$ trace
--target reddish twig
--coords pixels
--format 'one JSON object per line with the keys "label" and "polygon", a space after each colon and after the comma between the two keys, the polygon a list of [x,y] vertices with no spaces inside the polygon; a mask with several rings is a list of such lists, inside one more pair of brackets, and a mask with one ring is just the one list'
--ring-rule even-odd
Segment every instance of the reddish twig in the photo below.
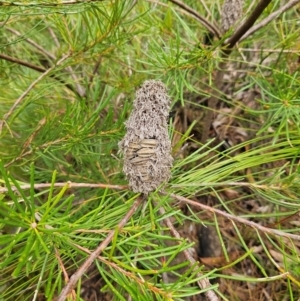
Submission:
{"label": "reddish twig", "polygon": [[39,72],[45,72],[48,71],[44,68],[30,63],[25,61],[21,60],[20,59],[9,56],[2,53],[0,53],[0,59],[1,59],[15,63],[29,68]]}
{"label": "reddish twig", "polygon": [[[187,198],[174,194],[170,194],[170,198],[171,197],[177,200],[201,209],[207,211],[220,215],[230,220],[238,222],[256,229],[264,233],[278,236],[295,240],[300,241],[300,235],[293,234],[284,232],[279,230],[266,227],[260,225],[254,222],[248,220],[244,218],[236,216],[215,208],[205,205]],[[162,192],[163,195],[169,195],[165,192]]]}
{"label": "reddish twig", "polygon": [[[57,301],[65,301],[68,295],[76,284],[77,282],[88,269],[93,262],[108,245],[112,240],[115,234],[116,230],[112,230],[108,235],[90,255],[85,261],[71,277],[70,280],[65,286],[62,290],[61,293],[58,298]],[[118,224],[116,228],[117,228],[118,231],[123,228],[128,221],[133,215],[144,199],[144,196],[141,196],[135,201],[130,209],[124,217]]]}
{"label": "reddish twig", "polygon": [[199,21],[203,25],[212,33],[220,40],[221,34],[218,28],[211,23],[206,19],[203,17],[196,11],[190,7],[186,4],[178,0],[168,0],[171,2],[176,5],[180,7],[184,10],[186,11]]}
{"label": "reddish twig", "polygon": [[280,15],[294,6],[299,3],[300,3],[300,0],[292,0],[282,6],[276,11],[272,13],[267,17],[256,25],[254,26],[248,31],[244,34],[240,40],[241,41],[247,38],[255,32],[268,24]]}
{"label": "reddish twig", "polygon": [[69,281],[69,277],[65,268],[63,262],[61,258],[58,250],[56,249],[58,248],[54,248],[55,252],[55,255],[61,270],[62,270],[64,277],[65,282],[68,282]]}

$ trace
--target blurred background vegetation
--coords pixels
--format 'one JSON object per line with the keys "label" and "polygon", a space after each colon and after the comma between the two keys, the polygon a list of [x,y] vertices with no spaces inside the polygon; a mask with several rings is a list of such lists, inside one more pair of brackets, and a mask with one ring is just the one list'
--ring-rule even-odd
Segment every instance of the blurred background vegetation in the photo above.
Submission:
{"label": "blurred background vegetation", "polygon": [[[71,276],[94,249],[118,224],[138,196],[126,187],[127,182],[122,172],[122,160],[118,153],[118,143],[124,135],[124,123],[131,111],[136,89],[147,79],[161,80],[168,88],[172,103],[169,124],[169,131],[173,146],[174,165],[170,182],[163,189],[165,193],[154,192],[137,211],[123,229],[118,230],[111,243],[77,284],[68,299],[76,300],[207,300],[197,284],[198,275],[183,255],[182,250],[190,250],[198,264],[198,270],[208,279],[220,300],[299,300],[300,272],[299,212],[300,94],[299,76],[300,54],[299,1],[291,1],[289,9],[281,10],[286,3],[271,1],[255,23],[264,25],[245,36],[226,54],[226,43],[244,23],[257,5],[249,0],[242,3],[243,14],[227,32],[221,32],[222,1],[129,1],[1,1],[0,87],[0,157],[1,161],[0,214],[0,300],[55,300]],[[295,239],[274,235],[174,199],[171,193],[188,198],[266,227],[295,235]],[[176,240],[162,221],[170,219],[182,238]],[[280,11],[268,24],[259,23]],[[214,27],[203,24],[202,18]],[[70,186],[69,181],[78,185]]]}

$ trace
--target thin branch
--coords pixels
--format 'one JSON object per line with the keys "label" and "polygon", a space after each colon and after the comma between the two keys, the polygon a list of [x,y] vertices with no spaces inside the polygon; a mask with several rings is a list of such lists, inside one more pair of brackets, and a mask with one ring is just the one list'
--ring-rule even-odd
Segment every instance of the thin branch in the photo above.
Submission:
{"label": "thin branch", "polygon": [[[34,184],[34,189],[39,190],[37,189],[48,188],[52,186],[54,187],[63,187],[67,185],[71,188],[108,188],[117,190],[121,190],[128,189],[128,185],[115,185],[105,184],[97,183],[99,184],[91,183],[74,183],[70,181],[51,184],[53,183],[48,183]],[[210,186],[217,187],[229,186],[244,187],[267,190],[277,190],[279,191],[283,189],[281,186],[271,185],[267,185],[259,184],[244,182],[220,182],[218,183],[204,182],[196,185],[199,187],[206,187]],[[20,189],[25,190],[29,189],[32,187],[29,183],[24,185],[20,185]],[[6,187],[0,187],[0,193],[5,193],[9,191]],[[11,188],[14,192],[18,190],[16,186],[11,186]],[[175,184],[171,187],[182,187],[182,185],[177,185]]]}
{"label": "thin branch", "polygon": [[[93,262],[108,245],[112,240],[116,232],[114,228],[108,235],[90,255],[86,260],[71,277],[69,282],[65,286],[62,290],[57,300],[58,301],[65,301],[68,295],[81,277],[86,272]],[[130,209],[119,223],[116,228],[118,231],[123,228],[136,211],[140,205],[144,200],[145,196],[140,196],[135,201]]]}
{"label": "thin branch", "polygon": [[[38,190],[39,189],[54,187],[63,187],[67,185],[68,185],[68,188],[106,188],[118,190],[123,190],[128,188],[128,186],[126,185],[114,185],[98,183],[99,184],[89,183],[73,183],[69,181],[68,182],[58,183],[53,183],[55,184],[49,183],[34,184],[34,189]],[[30,184],[20,185],[21,190],[26,190],[31,188],[32,187]],[[4,193],[8,192],[8,188],[4,187],[0,187],[0,193]],[[18,191],[18,188],[14,186],[11,186],[12,191]]]}
{"label": "thin branch", "polygon": [[257,282],[269,282],[285,278],[289,277],[290,273],[291,272],[281,272],[283,273],[278,275],[272,276],[270,276],[261,278],[257,278],[256,277],[255,282],[259,283]]}
{"label": "thin branch", "polygon": [[[152,283],[144,280],[137,277],[132,273],[127,271],[122,268],[117,264],[114,262],[110,261],[105,258],[101,256],[98,256],[97,259],[107,265],[116,270],[120,273],[124,275],[138,283],[141,287],[146,287],[148,288],[156,294],[158,294],[162,296],[167,299],[169,297],[169,293],[157,287]],[[72,243],[75,247],[87,253],[87,254],[91,254],[92,252],[88,250],[88,249],[76,244]]]}
{"label": "thin branch", "polygon": [[[286,274],[287,277],[299,287],[300,285],[300,284],[299,280],[293,277],[290,272],[286,272],[284,268],[280,267],[280,265],[276,263],[276,262],[273,257],[276,254],[272,251],[274,250],[268,250],[269,256],[268,256],[271,261],[281,273],[283,273],[282,275]],[[287,260],[286,258],[282,260],[288,263],[289,260]],[[289,264],[292,262],[290,260]],[[283,255],[282,257],[284,257]]]}
{"label": "thin branch", "polygon": [[[260,49],[246,48],[239,47],[238,49],[239,51],[250,52],[254,52],[265,53],[263,52],[272,53],[288,53],[299,54],[299,50],[295,50],[283,49],[285,50],[277,49],[272,49],[264,48]],[[244,38],[244,36],[243,36],[241,40],[245,39]],[[300,0],[299,1],[300,3]]]}
{"label": "thin branch", "polygon": [[55,255],[61,270],[62,270],[62,274],[63,272],[65,282],[68,282],[69,281],[69,277],[65,268],[62,260],[58,250],[55,246],[54,249],[55,251]]}
{"label": "thin branch", "polygon": [[106,0],[70,0],[68,1],[63,1],[55,3],[44,3],[38,4],[33,2],[33,3],[12,2],[4,1],[0,1],[0,6],[6,6],[4,7],[11,6],[23,6],[43,8],[44,7],[54,7],[66,5],[83,4],[93,3],[102,2]]}
{"label": "thin branch", "polygon": [[31,154],[35,151],[43,149],[45,146],[45,148],[51,145],[59,144],[60,143],[67,140],[69,137],[67,136],[63,138],[62,138],[49,142],[43,144],[37,147],[33,148],[26,152],[25,153],[23,149],[23,152],[19,156],[13,159],[4,165],[5,168],[9,167],[9,166],[25,157],[26,156]]}
{"label": "thin branch", "polygon": [[3,27],[7,30],[11,32],[17,36],[23,38],[25,42],[26,42],[36,48],[39,52],[52,59],[53,60],[57,59],[56,58],[54,55],[46,50],[34,41],[32,39],[28,38],[24,38],[24,36],[18,31],[12,28],[8,27]]}
{"label": "thin branch", "polygon": [[293,0],[291,1],[290,1],[281,7],[276,11],[272,13],[267,17],[256,25],[254,26],[248,31],[244,34],[240,40],[241,41],[245,40],[247,38],[258,30],[267,25],[281,14],[288,10],[297,4],[300,3],[300,0]]}
{"label": "thin branch", "polygon": [[[208,289],[205,294],[207,298],[211,301],[218,301],[219,299],[213,290],[214,289],[209,289],[211,285],[208,279],[207,278],[203,278],[203,275],[199,272],[197,272],[197,276],[199,279],[197,282],[200,288],[203,289]],[[164,222],[169,229],[171,233],[176,239],[181,240],[182,238],[178,232],[174,227],[169,217],[164,217]],[[198,264],[190,253],[186,248],[183,252],[186,258],[190,263],[191,267],[195,269],[199,268],[198,267]],[[162,216],[166,215],[166,211],[163,207],[159,207],[159,211]]]}
{"label": "thin branch", "polygon": [[98,59],[97,59],[91,75],[89,78],[88,83],[88,91],[90,90],[95,76],[98,71],[100,64],[102,60],[102,56],[99,56]]}
{"label": "thin branch", "polygon": [[[45,56],[49,58],[54,61],[56,60],[56,56],[46,50],[30,38],[24,38],[24,36],[18,31],[14,29],[7,27],[5,27],[5,29],[11,32],[19,37],[23,38],[23,40],[35,48],[41,53]],[[56,79],[64,84],[70,89],[78,94],[79,96],[84,97],[86,93],[84,88],[77,82],[79,82],[71,66],[69,66],[64,69],[71,75],[77,88],[77,91],[75,91],[73,87],[68,84],[67,84],[57,76],[52,75],[51,77]],[[47,70],[45,69],[35,65],[13,58],[13,62],[19,63],[21,65],[26,66],[40,72],[44,72]],[[58,48],[60,47],[58,40],[53,31],[51,28],[49,28],[50,34],[53,38],[55,43]],[[9,58],[8,56],[5,57]]]}
{"label": "thin branch", "polygon": [[236,31],[228,40],[226,43],[228,43],[228,51],[235,46],[235,45],[240,39],[253,25],[259,17],[263,12],[265,8],[269,5],[272,0],[261,0],[257,5],[250,15],[246,20]]}
{"label": "thin branch", "polygon": [[[243,218],[235,216],[220,210],[197,202],[181,196],[175,194],[171,194],[170,196],[175,199],[189,204],[193,206],[198,207],[204,210],[223,216],[227,218],[252,227],[266,233],[298,240],[300,241],[300,236],[288,233],[278,230],[262,226],[258,224]],[[79,188],[83,187],[96,188],[107,188],[119,190],[123,190],[129,187],[125,185],[118,185],[86,183],[80,183],[64,182],[62,183],[54,183],[53,186],[56,187],[64,187],[67,183],[70,188]],[[219,184],[222,185],[247,186],[251,187],[265,189],[280,189],[275,186],[257,185],[249,183],[243,182],[225,182]],[[48,188],[53,185],[50,183],[42,183],[34,185],[34,189]],[[25,185],[20,185],[21,189],[31,189],[30,183]],[[4,193],[8,191],[8,189],[4,187],[0,188],[0,193]],[[13,191],[17,190],[16,186],[12,186]],[[161,193],[165,195],[168,195],[165,191]],[[204,185],[209,185],[209,182]]]}
{"label": "thin branch", "polygon": [[36,137],[39,132],[43,127],[46,123],[47,122],[47,118],[45,117],[43,117],[38,123],[37,127],[35,129],[29,137],[28,137],[24,143],[22,149],[23,147],[23,154],[27,148],[32,142],[35,137]]}
{"label": "thin branch", "polygon": [[220,98],[221,92],[220,90],[222,86],[223,82],[223,78],[226,71],[226,60],[230,54],[233,48],[239,40],[246,32],[252,26],[272,0],[261,0],[254,9],[250,16],[246,20],[237,30],[224,44],[225,47],[222,52],[221,58],[221,62],[218,69],[214,82],[213,90],[212,95],[208,101],[208,109],[205,115],[203,122],[203,128],[202,132],[201,143],[205,144],[208,138],[211,125],[216,108]]}
{"label": "thin branch", "polygon": [[6,123],[9,117],[11,116],[15,109],[21,102],[29,93],[35,86],[35,85],[43,79],[58,66],[64,62],[68,57],[69,59],[70,54],[66,54],[68,55],[65,55],[53,66],[47,70],[42,74],[34,81],[31,84],[23,93],[15,102],[14,104],[6,114],[4,115],[3,120],[0,121],[0,131],[1,133],[4,123]]}
{"label": "thin branch", "polygon": [[[29,68],[38,72],[45,72],[48,70],[41,67],[16,58],[3,54],[0,53],[0,59],[2,59],[18,64]],[[63,80],[56,75],[52,74],[51,74],[48,76],[58,81],[63,84],[70,90],[76,94],[78,94],[78,92],[69,84],[68,84]],[[56,66],[54,66],[50,68],[54,68]]]}
{"label": "thin branch", "polygon": [[200,1],[206,12],[208,17],[215,19],[214,18],[212,15],[212,12],[207,6],[205,2],[205,0],[200,0]]}
{"label": "thin branch", "polygon": [[[74,183],[70,181],[51,184],[53,183],[48,183],[34,184],[34,189],[39,190],[37,189],[48,188],[52,186],[57,187],[64,187],[65,185],[69,185],[69,188],[84,188],[82,187],[91,188],[107,188],[119,190],[123,190],[129,187],[126,185],[115,185],[105,184],[97,183],[99,184],[91,183]],[[269,190],[277,190],[279,191],[283,189],[281,186],[271,185],[258,184],[245,182],[220,182],[218,183],[204,182],[196,185],[199,187],[206,187],[211,186],[218,187],[229,186],[246,187],[258,189]],[[29,183],[24,185],[20,185],[21,190],[25,190],[29,189],[32,187]],[[8,192],[8,189],[4,187],[0,187],[0,193],[4,193]],[[12,191],[17,191],[17,187],[11,185]],[[171,187],[180,187],[183,185],[177,185],[175,184]]]}
{"label": "thin branch", "polygon": [[47,70],[42,67],[26,62],[17,58],[12,57],[4,54],[2,53],[0,53],[0,59],[4,59],[4,60],[19,64],[20,65],[24,66],[39,72],[46,72]]}
{"label": "thin branch", "polygon": [[168,0],[171,2],[176,5],[180,7],[184,10],[186,11],[194,17],[211,32],[220,40],[221,34],[218,28],[211,23],[206,19],[203,17],[196,11],[184,3],[178,0]]}
{"label": "thin branch", "polygon": [[[211,212],[222,216],[230,220],[232,220],[238,222],[256,229],[262,232],[286,238],[294,239],[295,240],[300,241],[300,235],[297,235],[289,233],[284,232],[279,230],[266,227],[260,225],[256,223],[240,217],[227,213],[223,211],[203,204],[175,194],[170,194],[170,198],[171,197],[177,200],[188,204],[202,209],[203,210]],[[160,192],[164,195],[169,195],[165,192]]]}

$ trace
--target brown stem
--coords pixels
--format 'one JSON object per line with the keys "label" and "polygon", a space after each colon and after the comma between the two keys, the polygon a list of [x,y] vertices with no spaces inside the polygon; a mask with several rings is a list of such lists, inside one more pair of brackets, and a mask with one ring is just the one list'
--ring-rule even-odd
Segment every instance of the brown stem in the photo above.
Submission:
{"label": "brown stem", "polygon": [[25,38],[25,40],[24,37],[20,32],[12,28],[8,27],[3,27],[7,30],[11,32],[19,37],[23,38],[21,39],[23,40],[34,47],[35,48],[41,53],[45,56],[53,60],[56,60],[56,58],[53,54],[46,50],[38,44],[33,40],[29,38]]}
{"label": "brown stem", "polygon": [[[145,286],[155,293],[162,296],[167,300],[169,296],[168,297],[168,292],[165,291],[161,288],[156,287],[154,284],[149,281],[146,281],[142,278],[137,277],[134,273],[129,272],[120,267],[121,266],[101,256],[98,256],[97,259],[113,269],[117,270],[120,273],[126,276],[134,281],[144,288]],[[91,253],[88,249],[81,246],[73,243],[73,246],[79,249],[88,254],[92,254]]]}
{"label": "brown stem", "polygon": [[[90,188],[107,188],[111,189],[120,190],[128,189],[128,185],[114,185],[102,183],[76,183],[70,181],[51,184],[53,183],[44,183],[34,184],[34,189],[38,190],[44,188],[48,188],[52,186],[55,187],[63,187],[67,185],[70,188],[83,188],[81,187]],[[218,187],[229,186],[247,187],[252,188],[266,190],[274,190],[279,191],[283,189],[280,185],[263,185],[253,183],[243,182],[237,182],[231,181],[233,182],[218,182],[220,183],[203,182],[198,186],[205,187],[213,185]],[[20,189],[25,190],[30,189],[32,186],[29,184],[20,185]],[[8,188],[4,187],[0,187],[0,193],[4,193],[8,192]],[[12,191],[17,191],[17,187],[11,186]],[[181,187],[176,185],[172,185],[172,187]]]}
{"label": "brown stem", "polygon": [[267,6],[269,5],[272,0],[261,0],[257,5],[245,22],[238,28],[234,34],[229,38],[227,42],[228,44],[227,48],[228,54],[231,52],[231,47],[232,49],[235,45],[241,38],[253,25],[262,13]]}
{"label": "brown stem", "polygon": [[290,1],[281,7],[276,11],[272,13],[267,17],[256,25],[254,26],[248,31],[244,34],[240,40],[241,41],[247,38],[255,32],[268,24],[280,15],[297,4],[300,3],[300,0],[293,0],[291,1]]}
{"label": "brown stem", "polygon": [[[4,60],[12,62],[29,68],[36,71],[44,73],[47,72],[47,69],[44,69],[44,68],[16,58],[0,53],[0,59],[4,59]],[[78,95],[78,92],[69,84],[65,83],[65,81],[61,79],[56,75],[51,74],[48,76],[58,81],[63,84],[70,90],[76,94]]]}
{"label": "brown stem", "polygon": [[216,27],[206,19],[203,17],[196,11],[184,3],[178,0],[169,0],[169,1],[185,10],[186,11],[198,20],[203,25],[212,33],[213,33],[219,40],[221,35],[219,29]]}
{"label": "brown stem", "polygon": [[[112,230],[108,235],[99,245],[89,256],[85,261],[78,269],[70,278],[70,280],[65,286],[62,290],[61,293],[58,298],[57,301],[65,301],[68,295],[76,284],[77,282],[88,269],[93,262],[108,245],[112,240],[115,234],[116,230]],[[124,217],[119,223],[117,226],[118,231],[124,227],[125,225],[133,215],[142,202],[144,200],[145,196],[140,196],[142,197],[138,197],[136,201],[135,201],[130,209]]]}
{"label": "brown stem", "polygon": [[43,73],[35,80],[31,83],[31,84],[22,94],[15,102],[14,104],[6,114],[4,115],[3,120],[0,121],[0,132],[2,131],[3,125],[7,123],[7,121],[12,114],[16,108],[21,102],[29,93],[35,86],[38,82],[39,82],[51,72],[58,66],[64,62],[68,57],[69,59],[70,54],[66,54],[68,55],[63,55],[63,56],[56,64],[56,65],[48,69]]}
{"label": "brown stem", "polygon": [[217,107],[220,97],[221,92],[220,89],[221,89],[226,68],[226,60],[230,54],[233,48],[239,40],[255,22],[259,17],[272,0],[261,0],[247,19],[226,42],[225,48],[222,51],[221,58],[221,62],[218,69],[214,82],[214,90],[208,102],[208,110],[205,115],[203,123],[203,128],[201,140],[201,143],[205,144],[209,135],[209,132],[215,111]]}
{"label": "brown stem", "polygon": [[4,60],[12,62],[29,68],[39,72],[46,72],[46,69],[42,68],[44,67],[37,66],[33,64],[20,60],[20,59],[9,56],[2,53],[0,53],[0,59],[4,59]]}
{"label": "brown stem", "polygon": [[[207,211],[220,215],[230,220],[238,222],[251,227],[260,231],[267,234],[270,234],[286,238],[293,239],[299,241],[300,241],[300,235],[293,234],[278,230],[262,226],[256,223],[240,217],[236,216],[215,208],[208,206],[181,196],[174,194],[170,194],[170,198],[171,197],[177,200],[201,209]],[[168,195],[168,194],[164,192],[160,192],[164,195]]]}

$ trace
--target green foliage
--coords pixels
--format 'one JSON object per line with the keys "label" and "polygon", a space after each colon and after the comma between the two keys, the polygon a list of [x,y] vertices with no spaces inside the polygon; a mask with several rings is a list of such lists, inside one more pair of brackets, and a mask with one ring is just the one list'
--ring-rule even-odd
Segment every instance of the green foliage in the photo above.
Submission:
{"label": "green foliage", "polygon": [[[215,207],[261,224],[274,224],[284,232],[297,234],[298,224],[281,225],[280,221],[299,212],[299,115],[299,70],[295,72],[293,50],[299,50],[299,29],[295,28],[300,12],[290,10],[237,46],[257,50],[256,45],[262,45],[261,53],[253,58],[250,52],[234,51],[226,61],[228,70],[247,70],[247,74],[231,85],[232,92],[221,91],[222,103],[234,108],[237,94],[254,88],[260,91],[255,108],[242,104],[244,114],[236,117],[251,135],[249,139],[227,149],[221,149],[222,141],[210,141],[203,145],[192,134],[202,118],[195,120],[183,134],[176,131],[174,119],[170,118],[169,132],[174,137],[177,133],[181,137],[174,148],[175,161],[170,182],[164,188],[166,195],[153,192],[122,229],[117,229],[118,224],[128,211],[138,196],[125,188],[113,189],[107,185],[126,185],[117,145],[124,135],[124,123],[131,111],[135,88],[148,79],[162,80],[168,88],[174,111],[180,105],[204,108],[213,91],[214,75],[222,59],[220,47],[222,42],[215,39],[211,46],[202,43],[207,30],[195,19],[178,7],[167,2],[127,1],[82,1],[69,6],[55,1],[2,2],[6,6],[1,12],[1,53],[35,66],[27,66],[17,61],[0,59],[1,78],[0,117],[3,122],[0,135],[0,271],[0,301],[39,300],[54,300],[66,284],[67,280],[110,232],[116,229],[116,234],[95,263],[93,269],[101,279],[101,294],[113,294],[115,300],[128,300],[128,294],[134,300],[185,300],[204,291],[197,286],[200,272],[213,283],[216,278],[228,283],[269,282],[278,285],[278,300],[299,299],[299,243],[291,240],[263,233],[231,223],[233,237],[225,236],[226,228],[218,218],[187,206],[188,214],[183,214],[169,193],[199,199],[213,197],[219,202]],[[215,268],[202,265],[191,267],[186,259],[176,262],[177,256],[195,245],[186,239],[176,240],[163,223],[169,217],[177,228],[187,221],[215,227],[222,245],[223,265]],[[211,286],[221,300],[234,300],[234,293],[215,285]],[[219,3],[208,1],[207,5],[211,22],[219,17]],[[87,272],[75,288],[76,300],[85,300],[80,294],[89,276]],[[244,210],[243,204],[252,199],[261,204],[261,208],[255,211]],[[208,14],[200,2],[184,1],[201,15]],[[193,145],[194,150],[185,156],[180,156],[180,150],[187,142]],[[265,16],[281,7],[277,0],[264,12]],[[229,188],[238,192],[234,198],[225,198],[224,193]],[[280,254],[281,270],[274,263],[274,256]],[[45,78],[37,80],[39,76],[49,68],[54,68]],[[73,186],[67,182],[91,184],[86,186]],[[171,280],[167,283],[162,280],[164,274],[168,274]],[[238,258],[232,259],[231,252],[238,250]],[[108,187],[95,188],[91,185],[100,183]],[[288,271],[290,275],[286,280],[280,274]],[[251,269],[256,270],[255,274],[243,275]],[[230,273],[227,269],[239,269],[239,273]],[[165,216],[160,214],[160,206],[166,210]],[[275,50],[267,54],[262,49]],[[65,54],[67,59],[57,64]],[[244,11],[251,3],[245,3]],[[36,79],[36,85],[28,89]]]}

